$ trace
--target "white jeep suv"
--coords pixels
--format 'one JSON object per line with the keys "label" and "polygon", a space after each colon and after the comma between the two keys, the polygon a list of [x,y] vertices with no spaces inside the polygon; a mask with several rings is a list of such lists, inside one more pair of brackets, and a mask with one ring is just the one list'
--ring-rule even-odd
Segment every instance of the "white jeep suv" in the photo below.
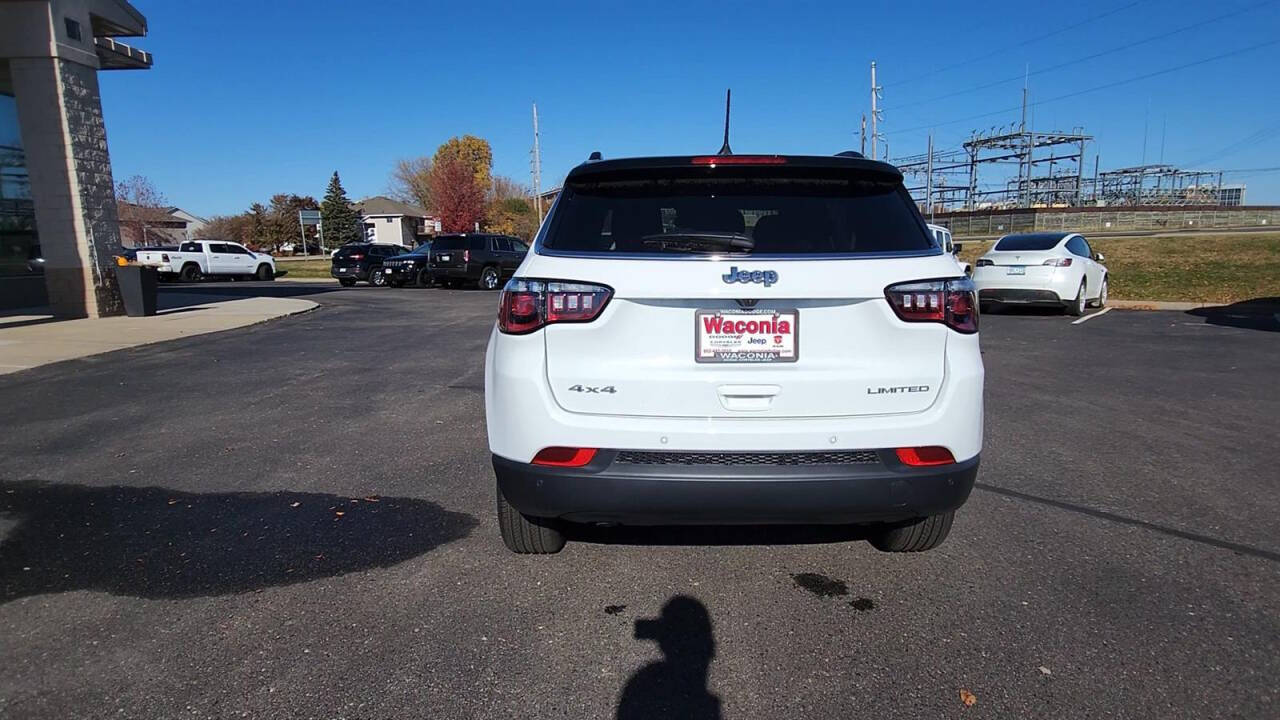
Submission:
{"label": "white jeep suv", "polygon": [[847,153],[836,156],[720,155],[587,161],[571,171],[530,252],[504,290],[485,360],[487,431],[497,480],[497,507],[503,541],[515,553],[553,553],[563,548],[565,522],[644,524],[866,524],[871,544],[885,551],[923,551],[942,543],[975,481],[982,441],[983,378],[974,287],[936,243],[892,166]]}

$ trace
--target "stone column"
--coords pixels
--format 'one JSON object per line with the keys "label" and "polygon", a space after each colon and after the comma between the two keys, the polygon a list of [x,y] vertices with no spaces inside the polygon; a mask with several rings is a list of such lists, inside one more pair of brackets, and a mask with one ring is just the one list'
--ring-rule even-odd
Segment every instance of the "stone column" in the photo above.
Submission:
{"label": "stone column", "polygon": [[122,252],[112,176],[100,100],[97,69],[61,58],[28,57],[9,60],[35,212],[37,232],[45,260],[45,280],[52,312],[59,317],[98,317],[122,314],[123,309],[113,269],[114,255]]}

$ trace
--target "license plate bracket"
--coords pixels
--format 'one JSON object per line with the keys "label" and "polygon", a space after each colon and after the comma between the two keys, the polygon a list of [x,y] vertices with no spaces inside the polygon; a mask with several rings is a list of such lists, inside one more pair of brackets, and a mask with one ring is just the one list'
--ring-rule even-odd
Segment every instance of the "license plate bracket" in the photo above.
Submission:
{"label": "license plate bracket", "polygon": [[799,314],[797,309],[772,309],[726,310],[699,309],[695,313],[694,358],[697,363],[745,363],[764,364],[797,362],[799,353]]}

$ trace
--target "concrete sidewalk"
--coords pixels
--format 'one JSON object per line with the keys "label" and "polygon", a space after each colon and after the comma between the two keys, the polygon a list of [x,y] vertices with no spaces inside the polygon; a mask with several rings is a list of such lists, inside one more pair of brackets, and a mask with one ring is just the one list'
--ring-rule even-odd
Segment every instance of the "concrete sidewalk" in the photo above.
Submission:
{"label": "concrete sidewalk", "polygon": [[232,329],[310,310],[318,306],[315,302],[293,298],[254,297],[228,300],[212,297],[209,302],[160,310],[155,317],[116,317],[97,319],[58,320],[47,314],[0,315],[0,374],[10,373],[41,365],[169,340]]}

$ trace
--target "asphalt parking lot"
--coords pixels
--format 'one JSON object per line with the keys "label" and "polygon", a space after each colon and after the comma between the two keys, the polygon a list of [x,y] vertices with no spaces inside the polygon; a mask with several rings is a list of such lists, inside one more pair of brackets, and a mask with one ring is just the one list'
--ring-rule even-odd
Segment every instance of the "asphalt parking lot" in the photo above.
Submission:
{"label": "asphalt parking lot", "polygon": [[1023,313],[983,316],[987,380],[986,443],[978,486],[942,548],[920,555],[882,555],[847,530],[805,531],[779,528],[584,530],[556,557],[512,556],[498,538],[483,416],[483,354],[497,295],[464,291],[237,283],[199,288],[199,293],[291,293],[321,303],[317,311],[243,329],[77,360],[0,377],[3,470],[0,501],[0,716],[16,718],[145,717],[399,718],[408,717],[860,717],[1259,717],[1274,714],[1280,662],[1280,334],[1183,313],[1115,311],[1080,324],[1057,314]]}

